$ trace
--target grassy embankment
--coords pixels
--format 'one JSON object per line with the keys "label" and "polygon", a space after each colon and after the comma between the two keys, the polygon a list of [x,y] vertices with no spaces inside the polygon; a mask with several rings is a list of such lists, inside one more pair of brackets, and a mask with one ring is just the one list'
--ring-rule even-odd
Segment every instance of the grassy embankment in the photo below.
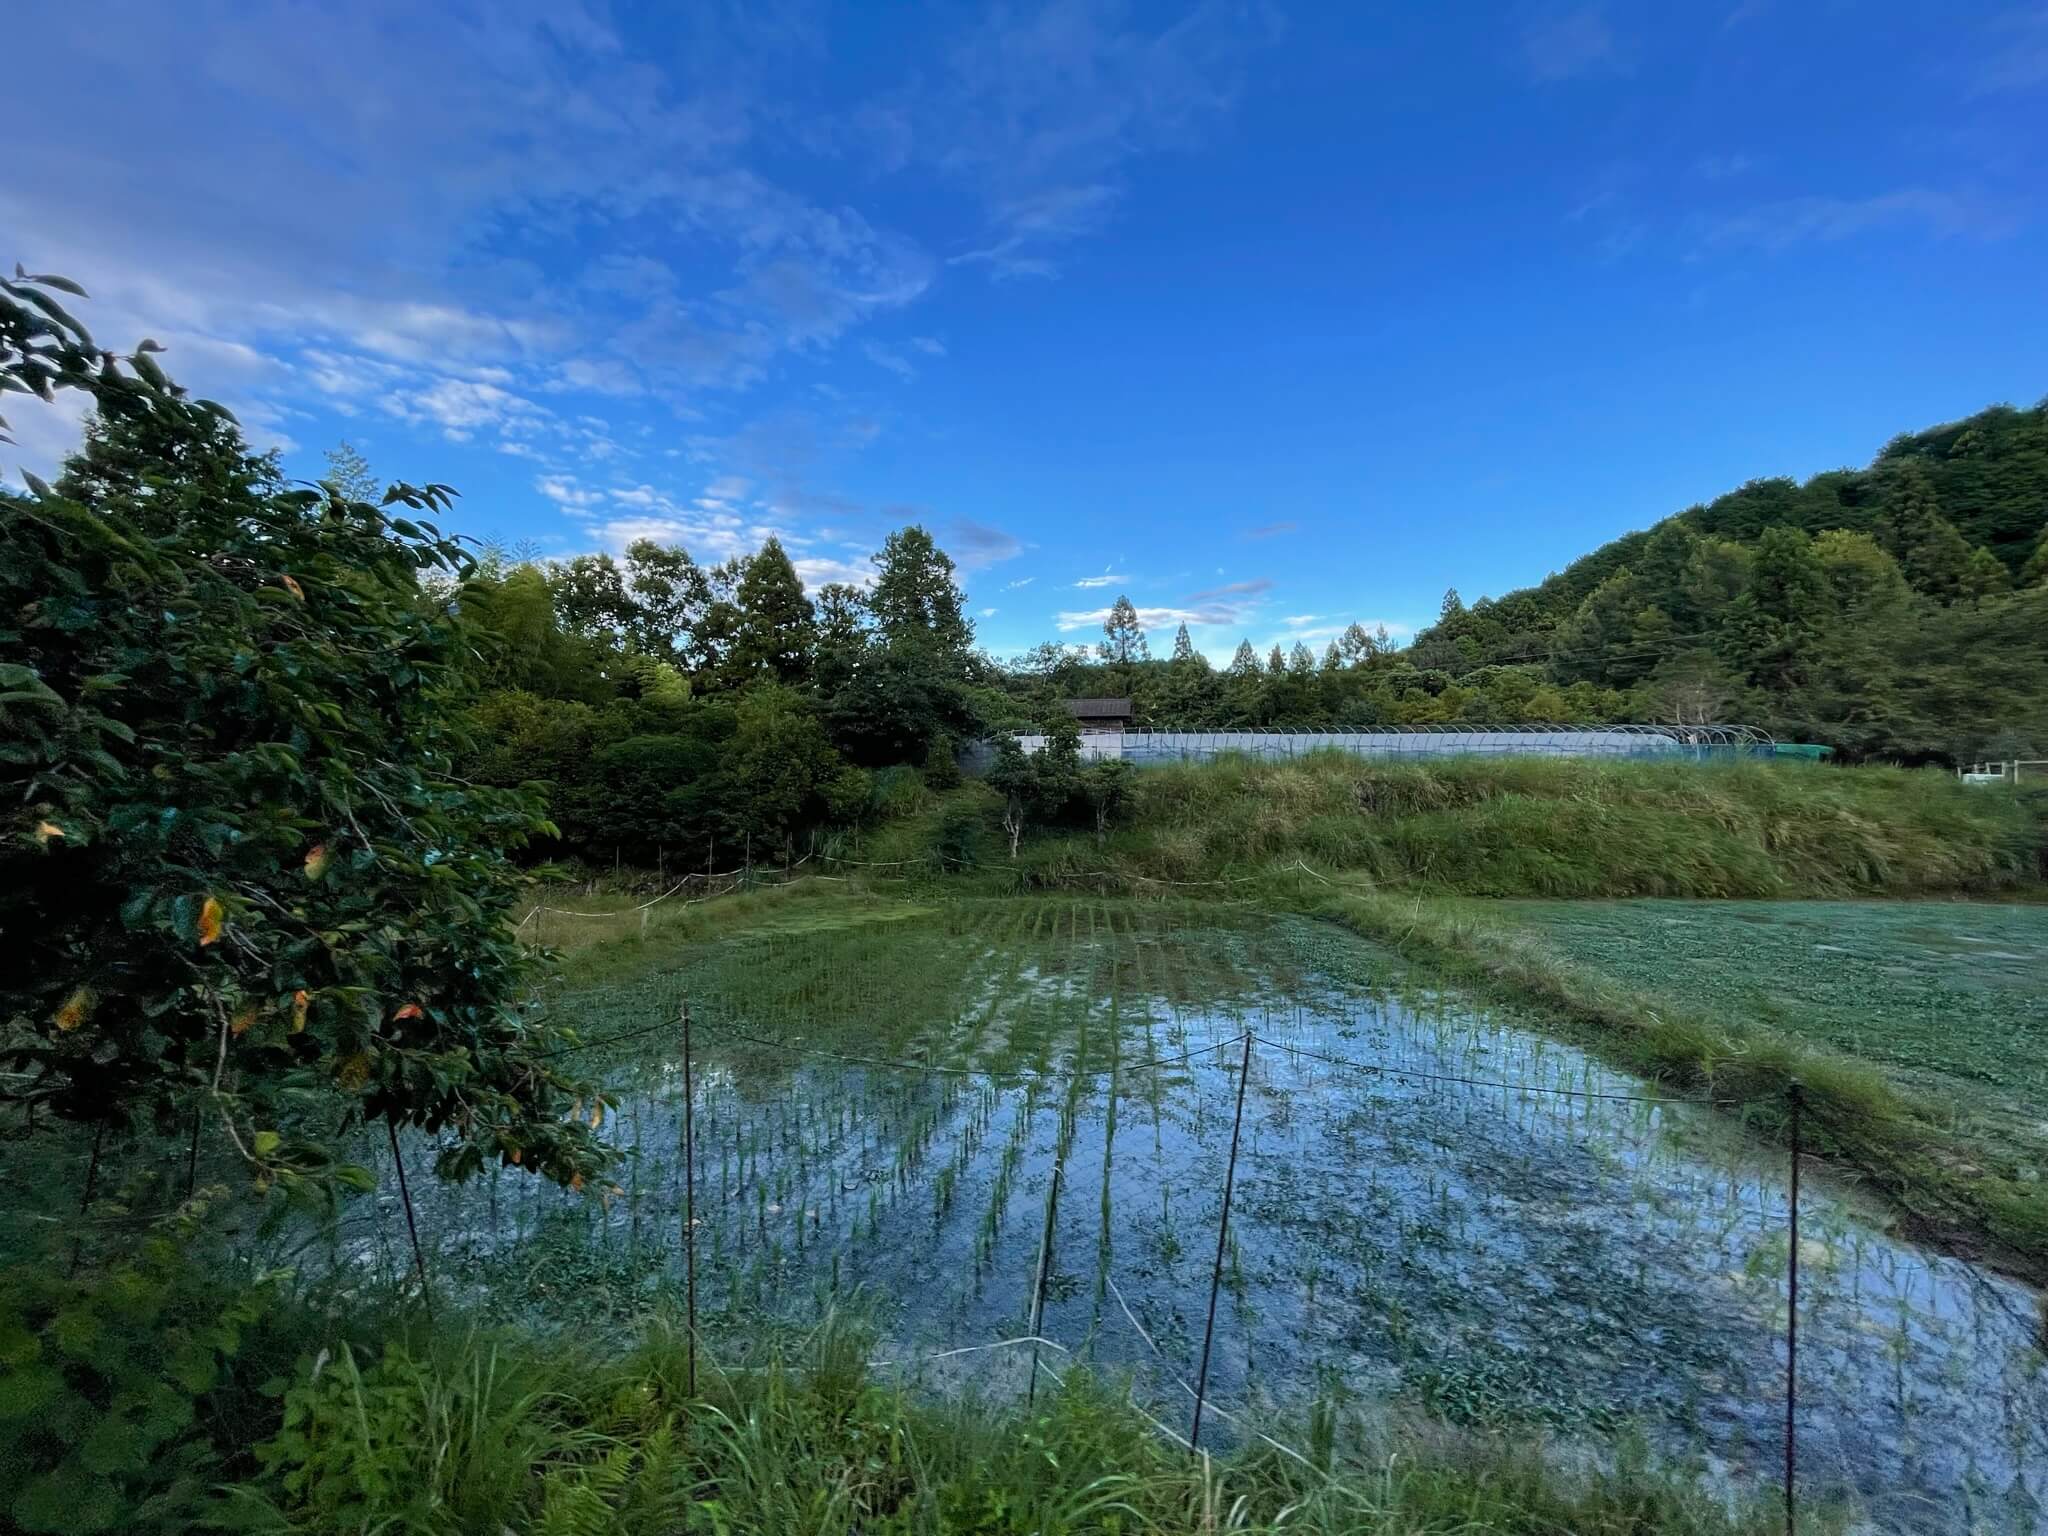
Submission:
{"label": "grassy embankment", "polygon": [[[1623,965],[1611,947],[1565,944],[1521,911],[1484,898],[2040,898],[2048,844],[2048,806],[2004,792],[1966,788],[1941,771],[1521,759],[1389,764],[1326,755],[1292,763],[1227,762],[1139,774],[1129,823],[1105,839],[1070,833],[1037,839],[1011,864],[992,825],[976,833],[977,869],[953,878],[1210,894],[1314,913],[1387,945],[1446,980],[1496,1003],[1532,1009],[1541,1024],[1650,1079],[1701,1098],[1756,1101],[1743,1115],[1764,1136],[1783,1135],[1788,1086],[1798,1081],[1808,1102],[1807,1144],[1861,1171],[1917,1229],[2029,1276],[2048,1275],[2048,1137],[2036,1122],[2016,1136],[2008,1103],[1967,1072],[1933,1079],[1890,1047],[1881,1006],[1860,1034],[1823,1010],[1755,1007],[1742,993],[1675,984],[1643,933]],[[916,858],[995,810],[987,790],[971,785],[865,839],[863,858]],[[1913,1032],[1940,1051],[1940,1034],[1919,1021]]]}

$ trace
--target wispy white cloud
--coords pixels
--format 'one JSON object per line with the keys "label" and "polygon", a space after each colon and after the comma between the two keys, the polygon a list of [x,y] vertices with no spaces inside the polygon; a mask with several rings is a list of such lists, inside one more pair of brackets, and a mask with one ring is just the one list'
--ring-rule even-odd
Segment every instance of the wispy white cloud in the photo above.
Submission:
{"label": "wispy white cloud", "polygon": [[871,561],[865,559],[848,561],[825,557],[806,557],[792,560],[792,564],[807,587],[812,590],[831,583],[840,583],[862,588],[872,585],[877,572]]}
{"label": "wispy white cloud", "polygon": [[409,423],[429,422],[439,427],[445,437],[453,441],[466,441],[481,427],[504,429],[535,426],[551,414],[535,403],[497,385],[445,377],[421,388],[384,394],[376,401],[383,410]]}
{"label": "wispy white cloud", "polygon": [[1710,246],[1748,246],[1778,251],[1809,242],[1830,243],[1885,230],[1916,230],[1938,237],[1996,238],[2010,232],[2014,224],[2010,213],[1964,194],[1934,188],[1910,187],[1863,197],[1808,196],[1763,203],[1706,222],[1703,239]]}
{"label": "wispy white cloud", "polygon": [[863,354],[875,365],[895,374],[906,381],[914,380],[918,374],[915,365],[899,351],[874,341],[863,343]]}
{"label": "wispy white cloud", "polygon": [[1056,0],[1028,11],[996,8],[950,50],[942,76],[901,96],[892,143],[905,157],[922,158],[968,183],[985,202],[985,230],[951,260],[985,267],[997,279],[1053,276],[1070,244],[1104,226],[1122,196],[1127,167],[1140,156],[1197,144],[1228,115],[1251,56],[1272,35],[1275,14],[1263,7],[1197,2],[1162,27],[1137,24],[1116,0]]}
{"label": "wispy white cloud", "polygon": [[[1252,619],[1273,584],[1268,578],[1253,578],[1192,593],[1180,604],[1137,607],[1140,623],[1148,630],[1169,629],[1185,622],[1192,628],[1209,629],[1242,625]],[[1101,624],[1111,611],[1108,607],[1059,611],[1054,618],[1055,627],[1063,633]]]}
{"label": "wispy white cloud", "polygon": [[1127,582],[1130,578],[1106,569],[1102,574],[1079,578],[1071,584],[1074,589],[1096,589]]}
{"label": "wispy white cloud", "polygon": [[643,385],[636,372],[623,360],[612,358],[571,358],[558,366],[553,377],[544,387],[555,393],[580,392],[619,397],[635,396],[643,393]]}
{"label": "wispy white cloud", "polygon": [[1532,78],[1540,82],[1555,82],[1605,73],[1626,73],[1627,63],[1601,6],[1589,4],[1544,12],[1530,19],[1523,29],[1521,40],[1526,67]]}
{"label": "wispy white cloud", "polygon": [[1036,576],[1027,576],[1007,582],[1002,590],[1008,591],[1021,589],[1031,585],[1036,581]]}
{"label": "wispy white cloud", "polygon": [[1706,153],[1697,157],[1694,162],[1695,173],[1704,179],[1714,181],[1728,180],[1743,175],[1754,167],[1754,161],[1749,155],[1738,153]]}
{"label": "wispy white cloud", "polygon": [[1244,537],[1251,540],[1263,540],[1282,536],[1298,531],[1298,523],[1291,520],[1281,520],[1245,530]]}
{"label": "wispy white cloud", "polygon": [[1004,234],[993,245],[972,249],[949,258],[954,265],[986,264],[998,279],[1057,276],[1058,268],[1051,256],[1041,253],[1095,231],[1106,219],[1118,196],[1116,189],[1106,184],[1049,188],[995,209],[995,221]]}
{"label": "wispy white cloud", "polygon": [[[1168,606],[1147,606],[1135,608],[1141,626],[1148,630],[1173,627],[1181,623],[1202,624],[1211,622],[1201,611]],[[1113,611],[1107,606],[1088,610],[1062,610],[1055,615],[1055,627],[1063,634],[1086,628],[1100,628]]]}
{"label": "wispy white cloud", "polygon": [[[780,359],[822,350],[871,317],[915,302],[937,266],[916,240],[762,172],[754,149],[762,123],[778,111],[766,74],[806,48],[804,27],[764,27],[742,10],[690,15],[681,59],[656,62],[623,42],[592,0],[518,0],[421,8],[324,6],[253,14],[229,0],[195,0],[173,13],[143,9],[117,30],[62,9],[10,18],[10,40],[28,56],[81,61],[114,111],[69,112],[60,68],[23,80],[14,100],[21,126],[0,206],[0,228],[36,232],[35,265],[79,277],[96,296],[88,318],[113,346],[150,334],[172,346],[175,375],[254,422],[280,422],[300,403],[345,416],[373,412],[461,441],[518,408],[503,399],[440,387],[450,379],[525,400],[573,393],[623,401],[654,390],[677,415],[694,412],[689,395],[751,388]],[[597,223],[622,233],[595,259],[585,235]],[[574,447],[582,458],[618,452],[617,433]],[[147,228],[150,250],[138,260],[133,231]],[[289,59],[293,90],[275,88]]]}
{"label": "wispy white cloud", "polygon": [[2037,3],[2008,11],[1990,22],[1988,44],[1973,88],[1979,94],[2031,91],[2048,85],[2048,4]]}
{"label": "wispy white cloud", "polygon": [[1274,584],[1270,578],[1260,577],[1242,580],[1210,588],[1191,594],[1188,600],[1197,603],[1223,600],[1240,601],[1260,596],[1270,590]]}
{"label": "wispy white cloud", "polygon": [[561,475],[542,475],[535,480],[535,488],[540,494],[567,510],[580,513],[605,501],[604,493],[578,485],[572,477]]}

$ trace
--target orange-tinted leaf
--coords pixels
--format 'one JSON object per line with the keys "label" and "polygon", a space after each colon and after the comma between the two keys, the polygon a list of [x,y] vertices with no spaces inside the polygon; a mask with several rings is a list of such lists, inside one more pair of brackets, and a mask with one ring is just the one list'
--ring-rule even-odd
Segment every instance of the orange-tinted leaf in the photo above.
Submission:
{"label": "orange-tinted leaf", "polygon": [[253,1026],[259,1015],[259,1008],[252,1002],[239,1011],[231,1022],[231,1033],[238,1037],[244,1034]]}
{"label": "orange-tinted leaf", "polygon": [[288,574],[283,574],[280,579],[283,585],[294,597],[303,602],[305,598],[304,591],[298,582]]}
{"label": "orange-tinted leaf", "polygon": [[584,1178],[580,1172],[573,1175],[568,1188],[573,1192],[580,1192],[584,1184]]}
{"label": "orange-tinted leaf", "polygon": [[203,903],[198,923],[198,943],[203,947],[211,945],[219,940],[224,929],[225,909],[217,898],[210,896]]}
{"label": "orange-tinted leaf", "polygon": [[306,856],[304,863],[304,873],[309,880],[319,880],[323,875],[328,863],[328,851],[323,843],[312,848]]}
{"label": "orange-tinted leaf", "polygon": [[68,1032],[76,1029],[87,1017],[96,999],[91,987],[81,986],[72,993],[59,1008],[54,1016],[57,1027],[62,1031]]}
{"label": "orange-tinted leaf", "polygon": [[601,1099],[594,1104],[589,1120],[590,1129],[595,1130],[602,1126],[606,1107]]}
{"label": "orange-tinted leaf", "polygon": [[404,1006],[398,1010],[394,1016],[394,1021],[424,1018],[424,1009],[418,1003],[412,1003]]}
{"label": "orange-tinted leaf", "polygon": [[523,1149],[513,1145],[509,1150],[508,1155],[512,1164],[517,1165],[523,1163]]}
{"label": "orange-tinted leaf", "polygon": [[304,1031],[311,996],[305,988],[294,991],[293,1000],[291,1033],[295,1034]]}
{"label": "orange-tinted leaf", "polygon": [[48,820],[38,822],[35,834],[38,845],[45,846],[53,839],[63,839],[67,835],[62,827]]}

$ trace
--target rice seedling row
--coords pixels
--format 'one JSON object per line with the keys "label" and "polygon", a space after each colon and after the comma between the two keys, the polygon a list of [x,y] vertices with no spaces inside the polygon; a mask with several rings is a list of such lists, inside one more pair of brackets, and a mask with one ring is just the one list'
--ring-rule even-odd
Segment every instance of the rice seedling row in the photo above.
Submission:
{"label": "rice seedling row", "polygon": [[[1361,943],[1310,923],[1175,906],[1072,900],[969,902],[928,917],[743,936],[688,950],[632,1006],[674,1008],[686,989],[698,1023],[698,1263],[715,1346],[736,1353],[764,1328],[814,1315],[819,1297],[862,1298],[884,1321],[882,1356],[930,1387],[1024,1391],[1030,1360],[1022,1349],[950,1353],[1038,1331],[1116,1372],[1161,1416],[1185,1413],[1207,1295],[1235,1083],[1237,1037],[1256,1034],[1210,1392],[1228,1410],[1277,1424],[1314,1402],[1400,1404],[1467,1430],[1543,1436],[1563,1456],[1609,1457],[1630,1440],[1727,1488],[1766,1487],[1776,1475],[1783,1408],[1785,1160],[1708,1110],[1622,1099],[1643,1089],[1575,1049],[1487,1016]],[[1810,1494],[1851,1499],[1885,1529],[2027,1530],[2048,1464],[2048,1385],[2034,1294],[1892,1238],[1854,1190],[1809,1179],[1802,1205],[1802,1457]],[[603,1063],[627,1165],[608,1203],[515,1185],[421,1192],[437,1277],[546,1314],[563,1297],[602,1298],[622,1322],[673,1294],[680,1272],[680,1071],[672,1043],[654,1035]],[[389,1207],[353,1247],[356,1263],[404,1263]],[[598,1013],[617,999],[566,993],[555,1006]]]}

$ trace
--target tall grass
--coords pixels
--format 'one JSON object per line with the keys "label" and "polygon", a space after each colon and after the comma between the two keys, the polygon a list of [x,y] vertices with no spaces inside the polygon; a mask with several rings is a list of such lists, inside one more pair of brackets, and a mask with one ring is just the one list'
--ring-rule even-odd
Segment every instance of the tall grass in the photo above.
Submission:
{"label": "tall grass", "polygon": [[2010,794],[1967,788],[1939,770],[1821,768],[1750,761],[1720,763],[1469,757],[1393,763],[1326,751],[1287,762],[1239,758],[1147,769],[1136,775],[1127,824],[1106,839],[1042,828],[1012,864],[994,833],[995,798],[984,786],[968,785],[865,837],[876,857],[918,858],[934,848],[942,825],[979,815],[990,824],[979,844],[979,868],[1012,885],[1211,880],[1306,861],[1324,873],[1347,872],[1380,886],[1443,894],[1539,897],[1814,897],[2038,890],[2048,838],[2041,811]]}
{"label": "tall grass", "polygon": [[382,1530],[421,1532],[669,1533],[681,1530],[799,1536],[1220,1532],[1380,1533],[1384,1536],[1553,1536],[1721,1536],[1778,1529],[1769,1509],[1737,1509],[1624,1453],[1610,1465],[1567,1471],[1539,1445],[1337,1420],[1326,1404],[1299,1436],[1308,1454],[1298,1460],[1266,1447],[1220,1460],[1190,1456],[1109,1382],[1075,1368],[1034,1406],[914,1398],[870,1373],[867,1336],[830,1314],[799,1353],[747,1371],[706,1367],[696,1399],[684,1390],[681,1338],[659,1324],[639,1349],[613,1357],[526,1338],[446,1331],[367,1359],[343,1350],[291,1386],[281,1428],[258,1453],[263,1473],[231,1492],[234,1525],[247,1530],[300,1533]]}
{"label": "tall grass", "polygon": [[2009,796],[1968,789],[1941,772],[1877,768],[1830,770],[1755,762],[1697,763],[1476,757],[1394,764],[1326,752],[1283,764],[1238,760],[1163,768],[1139,775],[1132,827],[1116,848],[1144,874],[1191,879],[1223,867],[1297,859],[1367,874],[1384,884],[1471,895],[1759,897],[1983,890],[2018,886],[2035,874],[2044,836],[2040,823]]}

